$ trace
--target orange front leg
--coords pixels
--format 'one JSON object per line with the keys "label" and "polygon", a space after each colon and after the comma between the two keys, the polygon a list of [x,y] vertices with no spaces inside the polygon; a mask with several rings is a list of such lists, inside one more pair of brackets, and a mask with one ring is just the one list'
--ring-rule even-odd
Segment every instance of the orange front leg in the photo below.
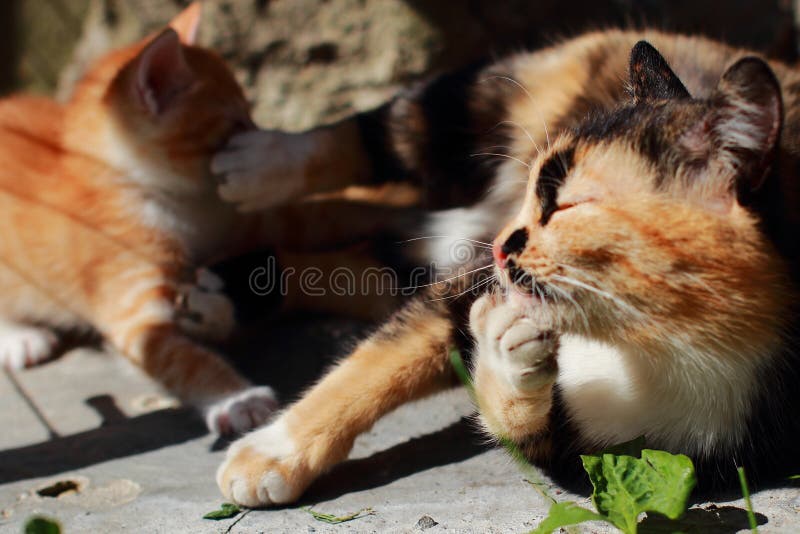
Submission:
{"label": "orange front leg", "polygon": [[451,343],[453,325],[446,306],[423,301],[414,301],[332,370],[298,402],[291,406],[269,425],[246,436],[233,444],[217,474],[217,481],[224,495],[238,504],[254,507],[293,502],[320,475],[346,458],[357,436],[368,429],[382,416],[402,404],[456,384],[448,359],[448,348]]}

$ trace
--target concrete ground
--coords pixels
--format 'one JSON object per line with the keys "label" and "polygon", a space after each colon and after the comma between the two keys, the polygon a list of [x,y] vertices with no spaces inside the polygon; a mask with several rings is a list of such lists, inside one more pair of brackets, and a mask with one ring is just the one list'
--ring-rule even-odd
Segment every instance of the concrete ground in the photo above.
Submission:
{"label": "concrete ground", "polygon": [[[96,350],[78,349],[47,365],[0,378],[0,532],[21,532],[25,519],[37,513],[56,518],[68,533],[137,532],[151,533],[258,532],[524,532],[532,529],[547,512],[549,502],[527,480],[541,475],[522,471],[501,452],[486,445],[469,420],[472,408],[464,391],[453,391],[399,409],[358,440],[349,460],[315,483],[299,505],[275,510],[260,510],[220,522],[201,519],[223,502],[212,477],[224,453],[213,437],[208,435],[200,418],[175,404],[127,362]],[[331,319],[318,321],[275,321],[251,327],[231,352],[245,355],[236,362],[258,381],[276,386],[284,399],[291,399],[323,370],[337,351],[343,350],[361,329],[349,322]],[[800,488],[789,486],[759,491],[752,497],[762,532],[800,533]],[[734,496],[714,496],[714,503],[696,503],[679,528],[686,532],[736,532],[748,529],[742,500]],[[317,520],[301,507],[312,505],[317,511],[341,515],[371,507],[373,514],[340,525],[329,525]],[[546,481],[549,493],[560,500],[576,500],[589,507],[587,496],[572,495]],[[646,519],[641,531],[672,532],[677,526]],[[608,532],[601,524],[584,529],[591,532]],[[254,336],[270,343],[253,343]]]}

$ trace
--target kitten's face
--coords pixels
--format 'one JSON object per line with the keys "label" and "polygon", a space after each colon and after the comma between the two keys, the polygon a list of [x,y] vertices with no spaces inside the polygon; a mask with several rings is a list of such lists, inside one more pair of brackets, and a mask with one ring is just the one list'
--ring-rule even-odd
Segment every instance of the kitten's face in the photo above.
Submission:
{"label": "kitten's face", "polygon": [[[560,138],[533,163],[530,183],[523,209],[495,240],[495,254],[501,279],[519,297],[533,306],[546,305],[556,313],[564,330],[617,342],[645,343],[681,339],[688,343],[729,343],[732,337],[757,338],[773,334],[787,301],[786,268],[760,229],[757,217],[741,205],[746,184],[762,179],[780,127],[780,102],[774,87],[764,89],[765,98],[745,101],[740,92],[720,101],[697,102],[686,95],[642,101],[590,121]],[[750,110],[743,114],[730,107],[739,105]],[[743,77],[752,82],[752,71]]]}
{"label": "kitten's face", "polygon": [[[212,51],[192,45],[200,15],[199,4],[193,4],[160,34],[125,49],[114,52],[99,61],[80,84],[78,96],[85,100],[84,110],[99,107],[102,115],[110,117],[113,132],[104,143],[104,157],[111,158],[114,165],[147,169],[141,174],[158,175],[150,178],[154,183],[186,180],[196,182],[194,186],[210,182],[209,159],[233,133],[254,127],[249,115],[249,107],[242,90],[224,61]],[[166,183],[167,186],[181,187],[180,183]]]}

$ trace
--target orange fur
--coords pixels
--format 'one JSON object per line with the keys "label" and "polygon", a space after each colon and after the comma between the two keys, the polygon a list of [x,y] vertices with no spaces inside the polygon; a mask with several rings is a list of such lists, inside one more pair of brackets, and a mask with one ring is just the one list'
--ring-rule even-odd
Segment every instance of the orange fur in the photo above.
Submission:
{"label": "orange fur", "polygon": [[215,182],[208,169],[210,157],[234,130],[251,127],[247,102],[228,68],[214,52],[192,46],[200,16],[200,4],[193,4],[172,23],[181,35],[171,29],[102,58],[81,80],[69,102],[62,106],[45,98],[13,97],[0,101],[0,158],[4,163],[0,175],[0,226],[6,229],[0,248],[0,316],[17,324],[34,323],[63,328],[94,327],[117,349],[182,398],[201,406],[249,385],[220,356],[186,337],[181,328],[175,303],[186,284],[193,284],[196,264],[247,246],[236,242],[237,228],[252,225],[216,198]]}

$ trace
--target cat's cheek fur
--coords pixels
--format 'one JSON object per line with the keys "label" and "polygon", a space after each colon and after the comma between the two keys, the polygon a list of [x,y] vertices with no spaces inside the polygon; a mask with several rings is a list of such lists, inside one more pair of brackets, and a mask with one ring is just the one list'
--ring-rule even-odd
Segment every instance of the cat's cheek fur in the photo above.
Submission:
{"label": "cat's cheek fur", "polygon": [[310,476],[302,477],[302,464],[297,457],[298,448],[291,434],[286,415],[277,419],[269,425],[253,432],[233,443],[227,452],[225,461],[219,467],[217,473],[217,482],[221,491],[226,498],[240,505],[255,507],[287,503],[296,500],[310,481]]}

